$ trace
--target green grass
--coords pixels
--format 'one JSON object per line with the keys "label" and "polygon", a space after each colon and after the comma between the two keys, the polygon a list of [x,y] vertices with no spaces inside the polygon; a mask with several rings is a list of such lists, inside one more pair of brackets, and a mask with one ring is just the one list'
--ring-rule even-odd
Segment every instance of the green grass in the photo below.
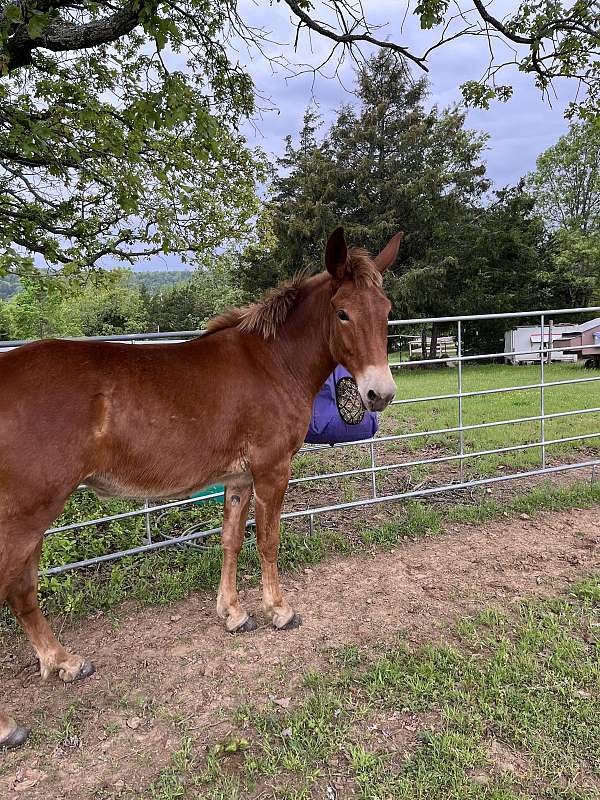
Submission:
{"label": "green grass", "polygon": [[[333,796],[373,800],[589,800],[600,796],[600,661],[597,642],[600,616],[600,574],[576,586],[570,595],[543,601],[522,601],[509,615],[492,608],[456,624],[451,634],[452,644],[411,648],[401,642],[363,652],[354,646],[338,652],[327,672],[307,674],[304,690],[296,694],[288,711],[273,706],[262,712],[246,708],[232,719],[232,729],[225,742],[216,742],[206,754],[194,752],[189,739],[174,755],[173,762],[154,782],[149,793],[131,794],[130,798],[202,798],[218,800],[261,796],[283,800]],[[397,741],[393,734],[404,727]]]}
{"label": "green grass", "polygon": [[[463,399],[463,419],[465,425],[540,415],[540,389],[467,398]],[[434,402],[393,406],[384,414],[382,429],[384,433],[402,433],[457,427],[458,400],[454,399]],[[491,364],[463,367],[463,392],[539,383],[540,379],[539,366],[515,366]],[[396,400],[455,393],[457,389],[457,369],[446,368],[435,370],[394,370],[397,387]],[[472,452],[534,442],[540,438],[540,421],[465,431],[465,449]],[[545,388],[545,414],[598,407],[598,384],[592,382]],[[466,461],[468,475],[477,476],[493,474],[502,465],[511,469],[527,468],[540,463],[540,448],[482,457]],[[600,413],[545,420],[545,437],[550,440],[600,431]],[[548,459],[581,458],[581,454],[593,450],[599,452],[600,443],[598,439],[548,446]],[[599,376],[575,364],[553,364],[545,366],[545,382]],[[457,452],[458,434],[454,433],[403,441],[399,449],[420,450],[425,443],[437,445],[452,452]]]}

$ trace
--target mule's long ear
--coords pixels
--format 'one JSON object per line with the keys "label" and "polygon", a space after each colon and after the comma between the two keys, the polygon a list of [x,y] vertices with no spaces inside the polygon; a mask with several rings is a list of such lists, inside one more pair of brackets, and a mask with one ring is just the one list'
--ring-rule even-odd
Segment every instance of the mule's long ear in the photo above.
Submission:
{"label": "mule's long ear", "polygon": [[330,235],[327,241],[325,252],[325,267],[335,280],[342,280],[345,272],[348,252],[344,234],[344,230],[342,226],[338,226]]}
{"label": "mule's long ear", "polygon": [[383,274],[394,262],[396,260],[400,244],[403,238],[404,234],[403,232],[397,232],[392,238],[381,252],[375,257],[374,261],[379,271]]}

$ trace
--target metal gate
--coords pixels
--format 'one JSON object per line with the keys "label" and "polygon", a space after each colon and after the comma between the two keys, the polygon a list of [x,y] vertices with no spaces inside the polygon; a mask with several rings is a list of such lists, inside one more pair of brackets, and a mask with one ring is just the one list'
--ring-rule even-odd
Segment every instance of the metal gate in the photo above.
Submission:
{"label": "metal gate", "polygon": [[[514,313],[398,320],[389,321],[390,339],[399,339],[398,329],[412,330],[436,323],[455,335],[456,354],[441,358],[414,360],[391,360],[390,367],[394,370],[412,369],[438,363],[452,364],[456,370],[456,391],[451,393],[405,398],[393,401],[393,405],[422,404],[450,401],[456,402],[456,424],[449,427],[379,436],[369,440],[337,445],[333,447],[368,448],[371,460],[368,467],[320,473],[292,478],[290,485],[316,481],[332,481],[351,476],[371,476],[369,496],[347,502],[310,506],[282,514],[282,520],[307,518],[311,530],[316,516],[323,514],[458,491],[526,478],[589,468],[592,472],[600,463],[596,453],[585,460],[548,465],[547,452],[549,446],[597,439],[600,435],[600,416],[592,432],[552,439],[546,436],[546,423],[550,420],[600,413],[600,394],[597,405],[578,409],[576,402],[577,393],[573,392],[574,408],[548,414],[545,409],[546,391],[552,387],[583,384],[600,381],[600,373],[587,372],[583,376],[558,380],[546,380],[547,366],[553,352],[563,352],[569,348],[544,346],[544,332],[549,321],[564,315],[600,313],[600,307]],[[165,548],[196,542],[219,533],[221,528],[198,530],[157,540],[152,521],[155,515],[192,505],[194,498],[151,505],[147,503],[134,510],[52,528],[45,532],[47,536],[141,515],[145,517],[146,541],[142,545],[47,569],[43,574],[50,575]],[[482,320],[537,319],[542,333],[540,349],[465,355],[463,345],[465,326]],[[531,355],[539,364],[539,378],[536,382],[474,391],[463,391],[465,365],[516,355]],[[539,414],[464,425],[464,400],[470,398],[534,390],[539,394]],[[457,464],[459,479],[438,485],[390,494],[378,494],[376,476],[381,473],[444,463]],[[444,434],[453,435],[456,440],[456,452],[435,457],[404,460],[391,464],[378,464],[377,451],[385,443],[421,439]],[[539,467],[502,475],[473,479],[465,478],[465,463],[484,456],[526,450],[537,449],[540,453]],[[465,433],[480,429],[512,426],[521,423],[536,423],[540,435],[535,441],[479,450],[468,450],[465,446]],[[152,341],[179,341],[199,335],[199,330],[164,334],[139,334],[126,336],[90,337],[96,340],[129,342],[136,347]],[[25,342],[0,342],[0,351],[19,346]],[[328,445],[302,447],[301,453],[329,449]],[[252,519],[247,522],[249,528],[255,523]],[[514,367],[516,376],[520,367]]]}

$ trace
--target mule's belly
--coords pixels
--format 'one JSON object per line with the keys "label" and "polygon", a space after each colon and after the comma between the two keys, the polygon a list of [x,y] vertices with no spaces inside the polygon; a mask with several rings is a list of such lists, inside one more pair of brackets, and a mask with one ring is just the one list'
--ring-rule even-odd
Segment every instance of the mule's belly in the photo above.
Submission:
{"label": "mule's belly", "polygon": [[172,499],[188,496],[194,490],[188,486],[165,485],[160,482],[145,482],[132,480],[130,476],[126,479],[110,473],[100,473],[90,476],[83,481],[83,485],[95,491],[100,498],[110,498],[147,499],[151,498]]}
{"label": "mule's belly", "polygon": [[149,480],[129,475],[125,477],[109,472],[103,472],[88,476],[83,482],[85,486],[93,490],[102,498],[109,498],[114,497],[136,499],[176,499],[189,497],[194,493],[210,485],[217,484],[232,485],[239,486],[252,484],[252,477],[249,467],[240,463],[225,471],[202,476],[192,475],[175,479],[166,475]]}

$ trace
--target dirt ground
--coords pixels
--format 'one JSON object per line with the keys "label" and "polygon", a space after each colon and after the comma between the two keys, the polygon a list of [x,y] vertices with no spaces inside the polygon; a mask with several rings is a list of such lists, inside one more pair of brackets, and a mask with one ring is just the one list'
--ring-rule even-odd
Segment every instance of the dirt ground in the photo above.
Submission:
{"label": "dirt ground", "polygon": [[[284,576],[283,584],[304,623],[298,630],[277,633],[265,624],[251,634],[232,636],[226,633],[215,615],[215,596],[201,592],[168,607],[137,609],[126,606],[65,626],[61,635],[66,645],[94,660],[98,672],[83,683],[65,687],[57,678],[43,684],[36,675],[31,652],[23,638],[15,639],[0,657],[2,701],[16,718],[34,727],[31,743],[22,750],[0,754],[0,797],[27,799],[117,797],[122,790],[143,791],[177,748],[183,729],[191,731],[199,749],[221,740],[229,731],[228,711],[248,702],[260,705],[274,699],[284,706],[295,697],[306,670],[323,668],[331,659],[331,648],[354,644],[364,648],[400,635],[413,643],[450,637],[449,623],[484,606],[508,607],[523,597],[555,594],[600,568],[600,528],[597,509],[539,515],[480,526],[454,525],[445,535],[404,542],[390,552],[370,552],[359,557],[333,558],[298,574]],[[253,587],[243,592],[243,601],[250,610],[260,610],[259,590]]]}

